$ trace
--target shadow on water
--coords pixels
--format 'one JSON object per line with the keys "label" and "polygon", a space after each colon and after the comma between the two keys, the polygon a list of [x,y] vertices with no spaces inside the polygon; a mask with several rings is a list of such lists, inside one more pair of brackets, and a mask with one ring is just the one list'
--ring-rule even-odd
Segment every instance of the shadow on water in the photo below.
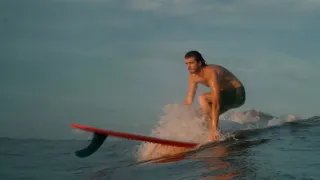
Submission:
{"label": "shadow on water", "polygon": [[[142,172],[146,167],[148,175],[158,171],[162,168],[168,168],[174,164],[175,169],[170,169],[180,174],[178,179],[201,179],[205,180],[222,179],[224,180],[235,179],[246,177],[250,174],[255,171],[254,166],[255,165],[249,164],[248,157],[254,153],[251,149],[269,142],[276,138],[279,131],[286,130],[293,131],[314,126],[320,126],[320,117],[317,117],[296,121],[284,123],[280,125],[261,129],[243,130],[234,133],[234,136],[228,138],[224,141],[212,143],[195,150],[192,150],[172,156],[148,160],[147,161],[130,163],[120,166],[102,169],[92,174],[91,179],[117,179],[115,173],[116,171],[126,169],[135,174],[137,170]],[[155,177],[152,179],[162,179],[166,177]],[[191,171],[193,173],[185,173]]]}

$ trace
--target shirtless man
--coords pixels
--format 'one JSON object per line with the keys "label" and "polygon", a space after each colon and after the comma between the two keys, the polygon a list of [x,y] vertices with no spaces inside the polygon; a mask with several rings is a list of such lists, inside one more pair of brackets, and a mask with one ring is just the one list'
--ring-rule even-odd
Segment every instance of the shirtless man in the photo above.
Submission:
{"label": "shirtless man", "polygon": [[190,51],[185,54],[185,61],[187,68],[190,73],[188,83],[188,91],[184,103],[186,105],[191,105],[193,102],[197,87],[199,83],[211,88],[211,91],[203,94],[198,97],[198,100],[202,111],[205,115],[207,120],[211,120],[211,126],[212,130],[209,137],[209,140],[216,140],[219,135],[217,131],[218,127],[218,119],[220,115],[229,110],[235,108],[242,106],[245,102],[245,90],[243,85],[239,79],[227,69],[221,66],[217,65],[207,65],[201,54],[197,51]]}

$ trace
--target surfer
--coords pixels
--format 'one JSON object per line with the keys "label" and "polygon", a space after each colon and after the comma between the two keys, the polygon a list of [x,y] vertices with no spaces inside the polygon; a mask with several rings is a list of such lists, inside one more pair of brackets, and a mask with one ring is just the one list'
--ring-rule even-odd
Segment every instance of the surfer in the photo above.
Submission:
{"label": "surfer", "polygon": [[211,132],[209,136],[209,141],[218,139],[219,135],[218,131],[218,119],[220,115],[231,109],[241,107],[245,102],[245,90],[243,85],[239,79],[232,73],[227,69],[219,65],[213,64],[207,64],[201,54],[197,51],[190,51],[185,54],[185,62],[188,70],[190,74],[188,80],[188,89],[187,94],[185,98],[184,105],[191,105],[193,101],[196,91],[198,84],[202,84],[210,88],[210,92],[202,94],[198,97],[198,101],[202,111],[209,123],[211,119]]}

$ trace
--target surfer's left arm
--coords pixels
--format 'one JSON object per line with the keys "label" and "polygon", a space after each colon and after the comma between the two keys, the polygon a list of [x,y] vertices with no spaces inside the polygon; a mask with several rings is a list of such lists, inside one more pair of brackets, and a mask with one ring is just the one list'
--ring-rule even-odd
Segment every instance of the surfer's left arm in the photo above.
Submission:
{"label": "surfer's left arm", "polygon": [[194,81],[191,75],[190,75],[188,79],[188,89],[187,94],[185,98],[184,105],[190,105],[194,102],[193,101],[197,87],[197,85]]}
{"label": "surfer's left arm", "polygon": [[220,85],[219,81],[218,76],[215,72],[211,72],[209,73],[210,77],[209,86],[211,88],[211,92],[212,104],[211,111],[212,129],[212,133],[214,133],[215,134],[217,130],[219,114],[220,110]]}

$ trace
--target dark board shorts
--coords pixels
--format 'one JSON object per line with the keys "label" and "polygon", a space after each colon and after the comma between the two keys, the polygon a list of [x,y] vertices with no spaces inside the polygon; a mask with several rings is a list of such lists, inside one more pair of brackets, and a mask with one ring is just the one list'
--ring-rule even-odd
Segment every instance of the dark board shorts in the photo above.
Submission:
{"label": "dark board shorts", "polygon": [[231,109],[240,107],[241,106],[245,103],[246,97],[246,95],[244,87],[240,87],[238,88],[222,90],[221,92],[220,107],[220,112],[223,113]]}

